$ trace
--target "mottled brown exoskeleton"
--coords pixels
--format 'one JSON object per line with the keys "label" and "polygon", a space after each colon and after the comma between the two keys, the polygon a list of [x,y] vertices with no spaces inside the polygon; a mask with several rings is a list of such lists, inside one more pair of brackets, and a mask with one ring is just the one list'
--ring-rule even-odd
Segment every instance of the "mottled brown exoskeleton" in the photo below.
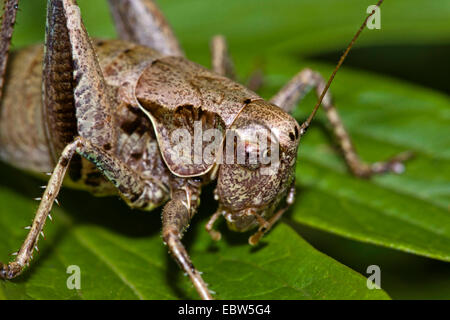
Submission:
{"label": "mottled brown exoskeleton", "polygon": [[[289,113],[310,88],[316,89],[326,113],[351,172],[360,177],[390,171],[399,172],[407,155],[402,155],[389,161],[368,165],[361,162],[325,88],[326,84],[318,73],[310,70],[302,70],[271,101],[266,101],[249,89],[231,80],[233,72],[224,39],[216,36],[212,42],[212,72],[186,59],[170,27],[151,0],[108,0],[120,40],[91,41],[84,27],[75,0],[48,0],[45,46],[34,46],[15,53],[7,60],[19,0],[6,0],[0,36],[0,88],[3,94],[0,112],[0,159],[22,169],[38,173],[52,172],[28,235],[13,261],[8,264],[0,264],[0,278],[10,279],[19,275],[28,264],[62,184],[83,189],[98,195],[120,195],[130,207],[147,210],[163,205],[163,239],[174,258],[191,279],[201,298],[212,299],[211,294],[200,274],[194,267],[181,241],[182,234],[197,210],[201,187],[217,179],[215,195],[219,208],[205,227],[215,240],[220,240],[220,233],[213,229],[214,222],[223,215],[232,230],[243,231],[258,228],[248,241],[255,245],[262,235],[270,229],[294,200],[294,170],[300,138],[305,132],[313,116],[300,126]],[[249,164],[209,162],[187,163],[176,161],[171,150],[171,133],[180,128],[192,133],[194,122],[201,123],[202,129],[235,130],[244,141],[247,134],[262,127],[270,129],[279,148],[279,164],[275,172],[269,175],[260,173],[266,167],[263,163]],[[220,156],[225,141],[221,141],[214,152]],[[248,148],[259,148],[250,144]]]}

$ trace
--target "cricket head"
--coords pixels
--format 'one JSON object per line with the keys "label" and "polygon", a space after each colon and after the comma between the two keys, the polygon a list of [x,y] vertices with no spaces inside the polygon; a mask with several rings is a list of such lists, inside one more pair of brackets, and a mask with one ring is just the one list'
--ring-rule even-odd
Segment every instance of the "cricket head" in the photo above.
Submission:
{"label": "cricket head", "polygon": [[283,205],[282,200],[286,197],[294,178],[296,158],[300,137],[300,127],[295,119],[276,106],[261,99],[254,101],[247,105],[234,122],[227,133],[224,146],[224,153],[218,176],[217,193],[220,203],[220,209],[232,230],[244,232],[258,225],[258,218],[268,219],[272,216],[279,205]]}
{"label": "cricket head", "polygon": [[[256,244],[266,227],[260,223],[264,223],[278,212],[278,208],[283,205],[282,200],[287,196],[294,179],[297,151],[300,139],[306,132],[321,105],[334,78],[356,40],[366,25],[368,20],[375,12],[375,9],[364,21],[340,59],[328,81],[321,89],[321,94],[309,117],[300,125],[289,115],[279,108],[262,100],[253,101],[242,110],[230,129],[236,133],[238,143],[227,135],[226,144],[237,145],[233,152],[225,148],[225,161],[220,167],[217,190],[216,190],[220,203],[219,209],[225,217],[230,228],[237,231],[246,231],[259,225],[261,229],[248,240],[252,244]],[[262,143],[263,139],[254,138],[256,133],[265,131],[271,133],[267,135],[268,146]],[[228,163],[227,157],[237,156],[241,155],[241,160],[234,163]],[[251,153],[258,153],[258,158],[250,158]],[[379,0],[376,6],[380,6],[383,0]],[[292,199],[286,199],[286,204],[290,203]]]}

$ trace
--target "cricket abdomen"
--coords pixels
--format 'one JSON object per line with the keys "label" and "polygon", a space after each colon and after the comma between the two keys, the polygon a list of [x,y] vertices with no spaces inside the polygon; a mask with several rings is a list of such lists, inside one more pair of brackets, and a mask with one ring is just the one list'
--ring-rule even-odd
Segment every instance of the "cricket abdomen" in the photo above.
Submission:
{"label": "cricket abdomen", "polygon": [[6,75],[6,81],[0,111],[0,158],[4,161],[18,168],[37,173],[50,172],[53,167],[53,162],[50,157],[49,150],[44,130],[41,102],[42,67],[43,51],[41,46],[34,46],[11,54]]}

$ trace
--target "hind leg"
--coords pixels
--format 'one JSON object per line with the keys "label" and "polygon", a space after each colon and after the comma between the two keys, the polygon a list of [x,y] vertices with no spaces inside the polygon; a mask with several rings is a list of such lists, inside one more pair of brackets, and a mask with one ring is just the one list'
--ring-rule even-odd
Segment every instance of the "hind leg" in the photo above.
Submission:
{"label": "hind leg", "polygon": [[[111,99],[94,51],[79,14],[79,9],[74,0],[48,0],[47,23],[46,52],[44,67],[44,106],[54,105],[60,103],[60,98],[72,90],[73,105],[75,109],[78,137],[67,144],[58,156],[55,168],[42,198],[28,235],[25,240],[14,261],[6,265],[0,263],[0,278],[10,279],[20,274],[32,257],[33,249],[37,247],[38,239],[58,193],[70,161],[76,153],[93,163],[116,188],[118,192],[130,206],[142,209],[148,209],[161,204],[167,200],[168,192],[159,182],[148,179],[143,179],[119,160],[112,151],[114,147],[114,133],[112,124]],[[74,78],[73,88],[66,85],[58,86],[59,77],[65,74]],[[71,56],[70,61],[63,57]]]}
{"label": "hind leg", "polygon": [[200,297],[204,300],[212,300],[213,298],[207,285],[202,278],[201,274],[194,266],[186,250],[181,241],[182,236],[184,231],[188,226],[194,213],[195,213],[196,205],[187,200],[186,195],[188,194],[183,190],[178,190],[172,193],[172,198],[165,206],[163,212],[163,225],[162,236],[170,251],[175,260],[183,270],[190,278]]}

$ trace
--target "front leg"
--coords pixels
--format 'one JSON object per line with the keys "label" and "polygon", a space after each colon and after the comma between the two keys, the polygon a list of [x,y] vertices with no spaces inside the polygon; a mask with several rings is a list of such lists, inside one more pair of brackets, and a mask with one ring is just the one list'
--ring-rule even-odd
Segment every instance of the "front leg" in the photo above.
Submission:
{"label": "front leg", "polygon": [[[411,158],[412,153],[408,152],[403,153],[384,162],[378,162],[371,164],[367,164],[361,161],[353,146],[351,139],[332,101],[331,95],[328,90],[323,100],[322,104],[345,160],[352,173],[359,177],[366,178],[376,174],[388,172],[401,173],[404,169],[403,162]],[[289,113],[292,112],[297,103],[302,99],[311,88],[315,88],[317,96],[320,96],[326,85],[325,81],[320,74],[309,69],[305,69],[300,72],[271,99],[270,101]]]}
{"label": "front leg", "polygon": [[76,140],[65,148],[56,166],[43,195],[38,209],[32,224],[29,228],[29,232],[19,251],[12,255],[16,255],[15,260],[6,265],[0,262],[0,278],[5,279],[11,279],[21,274],[23,270],[29,263],[32,258],[33,251],[37,246],[40,235],[44,227],[46,220],[49,215],[60,189],[69,164],[76,150],[80,145],[80,141]]}

